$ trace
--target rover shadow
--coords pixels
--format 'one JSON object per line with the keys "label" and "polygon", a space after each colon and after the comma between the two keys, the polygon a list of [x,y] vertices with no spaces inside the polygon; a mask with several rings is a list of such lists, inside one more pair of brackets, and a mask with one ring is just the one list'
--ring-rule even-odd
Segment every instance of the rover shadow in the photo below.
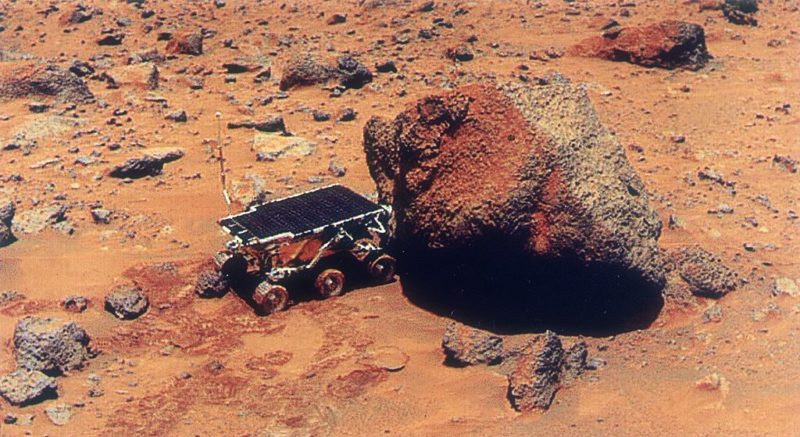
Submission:
{"label": "rover shadow", "polygon": [[549,329],[563,334],[605,336],[648,327],[658,316],[664,304],[660,287],[654,286],[636,275],[617,267],[601,264],[589,264],[551,259],[532,261],[523,257],[509,258],[513,251],[495,250],[457,250],[416,251],[406,248],[397,252],[400,264],[401,283],[404,293],[412,303],[440,315],[452,318],[463,323],[500,334],[541,332]]}

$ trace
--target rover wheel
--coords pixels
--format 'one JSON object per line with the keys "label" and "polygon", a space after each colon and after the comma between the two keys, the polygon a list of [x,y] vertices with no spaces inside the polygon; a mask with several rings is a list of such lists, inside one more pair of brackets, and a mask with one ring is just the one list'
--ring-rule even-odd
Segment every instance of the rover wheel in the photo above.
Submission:
{"label": "rover wheel", "polygon": [[370,262],[368,267],[369,273],[373,279],[382,283],[393,281],[396,271],[396,260],[392,257],[388,255],[382,255]]}
{"label": "rover wheel", "polygon": [[320,296],[325,298],[342,295],[345,283],[345,276],[341,271],[334,269],[326,269],[317,276],[315,283],[315,287]]}
{"label": "rover wheel", "polygon": [[285,310],[289,302],[289,296],[285,287],[264,281],[259,284],[253,294],[253,300],[261,311],[266,314],[270,314],[276,312]]}

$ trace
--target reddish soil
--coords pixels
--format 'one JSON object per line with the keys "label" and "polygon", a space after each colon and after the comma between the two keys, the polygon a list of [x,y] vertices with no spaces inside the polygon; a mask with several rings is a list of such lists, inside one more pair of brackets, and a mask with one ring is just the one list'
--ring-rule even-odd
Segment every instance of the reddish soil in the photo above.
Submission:
{"label": "reddish soil", "polygon": [[[27,298],[0,305],[0,371],[14,370],[13,327],[25,315],[55,316],[79,322],[102,352],[86,369],[58,378],[60,398],[20,409],[0,400],[0,415],[35,415],[32,424],[0,424],[0,435],[306,435],[323,436],[432,435],[598,435],[796,435],[800,426],[800,341],[800,298],[771,293],[775,278],[800,279],[798,228],[799,175],[773,160],[775,156],[800,158],[800,12],[793,1],[761,2],[757,27],[732,25],[719,12],[676,1],[598,2],[437,2],[432,12],[418,12],[416,2],[369,8],[354,1],[304,2],[229,1],[219,9],[211,2],[146,2],[141,10],[126,2],[82,1],[104,13],[79,24],[61,25],[58,18],[72,3],[55,3],[60,11],[47,13],[49,4],[28,0],[0,3],[0,66],[25,54],[68,68],[75,59],[90,60],[120,85],[87,79],[90,89],[103,104],[70,106],[51,97],[35,96],[0,102],[0,149],[22,131],[37,144],[28,150],[0,150],[0,196],[19,199],[18,214],[58,199],[69,205],[73,236],[54,230],[18,235],[20,240],[0,250],[0,291],[16,290]],[[591,355],[607,363],[561,391],[545,413],[516,413],[508,402],[506,378],[484,367],[447,368],[440,345],[448,317],[421,308],[406,298],[399,282],[354,290],[337,299],[301,302],[285,312],[261,318],[233,292],[220,299],[200,300],[193,295],[194,277],[226,240],[214,222],[228,212],[221,196],[215,150],[219,111],[231,183],[257,174],[275,197],[338,181],[366,194],[375,191],[362,148],[363,126],[372,114],[392,117],[419,98],[438,93],[461,77],[493,75],[504,80],[532,79],[552,69],[586,85],[605,126],[613,129],[651,194],[665,225],[660,244],[668,250],[697,243],[718,254],[749,283],[718,300],[699,298],[666,306],[649,328],[606,337],[585,336]],[[601,23],[612,17],[627,27],[674,18],[703,25],[712,62],[699,71],[663,70],[570,55],[548,58],[600,32]],[[283,65],[293,54],[310,49],[323,53],[330,47],[335,53],[351,52],[369,67],[393,58],[399,73],[377,73],[371,84],[333,99],[320,85],[295,89],[263,106],[264,97],[277,94]],[[253,145],[261,138],[252,129],[225,130],[226,122],[282,114],[291,133],[317,143],[311,155],[287,153],[274,161],[257,161]],[[163,54],[167,41],[157,41],[157,33],[200,30],[211,29],[200,56],[178,55],[159,64],[161,88],[147,92],[148,64],[127,64],[131,55],[155,49]],[[182,146],[187,156],[165,165],[163,175],[126,182],[102,176],[107,169],[151,147]],[[103,310],[103,297],[113,286],[134,278],[151,298],[150,312],[136,321],[121,321]],[[256,84],[254,71],[236,75],[231,83],[221,65],[240,57],[272,66],[272,79]],[[474,60],[457,64],[445,57],[442,48],[463,44],[473,35]],[[310,108],[337,114],[348,106],[359,113],[353,122],[313,122]],[[45,407],[64,402],[72,406],[72,419],[60,428],[45,417]],[[67,313],[59,303],[74,293],[89,297],[93,304],[82,314]],[[97,201],[116,214],[108,225],[93,223],[89,205]],[[127,35],[119,46],[96,45],[105,27]],[[697,176],[708,167],[735,184],[735,196],[729,187]],[[387,350],[408,360],[399,371],[384,370]],[[348,169],[341,179],[328,174],[331,159]],[[49,113],[29,112],[32,100],[51,104]],[[164,120],[166,114],[185,109],[187,123]],[[334,12],[348,15],[344,24],[324,24]],[[704,323],[704,311],[720,307],[721,316]],[[95,163],[85,166],[73,162],[94,152]],[[102,398],[87,395],[94,385],[103,390]],[[420,28],[436,31],[430,40],[419,35]],[[718,213],[721,203],[733,208],[732,213]],[[194,80],[205,82],[201,90],[190,88]],[[665,226],[671,214],[681,226]],[[434,24],[437,16],[453,26]],[[156,16],[141,18],[147,8]]]}

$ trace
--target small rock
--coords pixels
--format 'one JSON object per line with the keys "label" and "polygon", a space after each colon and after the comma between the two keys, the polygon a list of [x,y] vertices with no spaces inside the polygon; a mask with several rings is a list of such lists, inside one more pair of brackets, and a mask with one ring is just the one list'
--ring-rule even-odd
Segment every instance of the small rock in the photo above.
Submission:
{"label": "small rock", "polygon": [[105,299],[105,309],[121,319],[127,320],[136,319],[147,311],[149,304],[148,298],[143,292],[141,288],[133,284],[119,285],[107,295]]}
{"label": "small rock", "polygon": [[730,385],[725,377],[717,373],[712,373],[699,380],[695,382],[695,387],[700,390],[707,391],[720,391],[726,393],[729,391]]}
{"label": "small rock", "polygon": [[456,47],[450,48],[446,51],[445,56],[449,59],[462,62],[471,61],[474,57],[472,50],[468,46],[464,45],[460,45]]}
{"label": "small rock", "polygon": [[452,365],[459,366],[482,364],[495,364],[501,361],[503,357],[503,338],[478,329],[473,328],[451,321],[447,326],[442,342],[442,347],[448,363]]}
{"label": "small rock", "polygon": [[90,303],[90,299],[83,296],[75,295],[67,297],[62,301],[62,305],[65,310],[70,312],[79,313],[85,311],[88,307]]}
{"label": "small rock", "polygon": [[351,108],[345,108],[340,114],[337,119],[338,122],[347,122],[355,120],[357,116],[357,112]]}
{"label": "small rock", "polygon": [[775,279],[773,283],[772,290],[772,295],[777,296],[786,295],[792,297],[800,297],[800,289],[797,284],[792,278],[785,277],[781,277]]}
{"label": "small rock", "polygon": [[345,176],[346,172],[346,168],[340,165],[336,162],[334,161],[330,161],[328,169],[329,173],[335,177],[341,177]]}
{"label": "small rock", "polygon": [[16,207],[14,202],[7,200],[0,200],[0,222],[8,226],[11,226],[16,212]]}
{"label": "small rock", "polygon": [[674,258],[680,277],[690,285],[694,294],[708,297],[719,298],[738,287],[738,276],[735,272],[722,263],[719,257],[699,247],[683,248],[674,253]]}
{"label": "small rock", "polygon": [[97,44],[101,46],[116,46],[122,44],[123,40],[125,36],[124,34],[109,34],[102,37],[97,40]]}
{"label": "small rock", "polygon": [[50,105],[40,102],[32,102],[28,104],[28,108],[30,112],[35,113],[43,113],[49,110],[50,109]]}
{"label": "small rock", "polygon": [[187,122],[188,118],[186,111],[182,110],[181,110],[166,114],[165,119],[177,122]]}
{"label": "small rock", "polygon": [[347,18],[348,17],[344,14],[334,13],[334,14],[330,16],[328,20],[327,19],[326,24],[331,25],[341,24],[346,22]]}
{"label": "small rock", "polygon": [[710,322],[718,323],[722,321],[722,309],[718,304],[714,303],[704,311],[702,315],[702,319],[703,323],[712,323]]}
{"label": "small rock", "polygon": [[230,287],[224,275],[214,270],[200,272],[195,287],[195,292],[198,296],[206,298],[213,297],[220,297],[227,293]]}
{"label": "small rock", "polygon": [[562,368],[564,359],[564,352],[561,341],[554,333],[547,331],[546,335],[537,337],[527,343],[516,355],[514,368],[508,375],[508,396],[514,409],[518,411],[545,410],[549,408],[560,385]]}
{"label": "small rock", "polygon": [[67,404],[61,403],[59,404],[51,405],[45,409],[45,413],[48,418],[54,425],[59,426],[63,426],[69,423],[72,416],[72,412],[71,407]]}
{"label": "small rock", "polygon": [[192,33],[184,33],[176,35],[169,39],[165,49],[167,53],[174,54],[180,54],[198,56],[203,54],[203,35],[199,32]]}
{"label": "small rock", "polygon": [[318,122],[322,122],[330,120],[331,116],[330,114],[322,111],[317,110],[313,110],[312,114],[314,121]]}
{"label": "small rock", "polygon": [[40,402],[46,399],[57,398],[57,384],[55,379],[46,375],[39,371],[20,368],[0,378],[0,395],[4,397],[10,404],[17,406],[24,406]]}
{"label": "small rock", "polygon": [[394,61],[390,60],[386,60],[378,63],[375,66],[376,71],[380,73],[395,73],[398,71]]}
{"label": "small rock", "polygon": [[111,211],[103,208],[95,208],[90,211],[94,222],[98,224],[106,224],[110,223],[111,217]]}
{"label": "small rock", "polygon": [[580,342],[575,344],[569,349],[566,352],[564,358],[564,374],[567,379],[574,379],[582,375],[587,368],[588,349],[585,342]]}
{"label": "small rock", "polygon": [[4,223],[0,223],[0,248],[6,247],[13,243],[17,240],[13,234],[10,227]]}

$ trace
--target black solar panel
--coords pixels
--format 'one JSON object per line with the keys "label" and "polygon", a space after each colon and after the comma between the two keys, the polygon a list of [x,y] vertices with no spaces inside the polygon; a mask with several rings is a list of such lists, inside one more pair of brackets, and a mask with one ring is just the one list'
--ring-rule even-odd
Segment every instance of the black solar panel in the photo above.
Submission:
{"label": "black solar panel", "polygon": [[252,239],[263,239],[286,233],[291,233],[297,236],[323,226],[343,221],[372,212],[377,212],[382,210],[379,206],[364,197],[341,185],[331,186],[259,205],[254,210],[222,219],[219,224],[229,229],[231,233],[246,242]]}

